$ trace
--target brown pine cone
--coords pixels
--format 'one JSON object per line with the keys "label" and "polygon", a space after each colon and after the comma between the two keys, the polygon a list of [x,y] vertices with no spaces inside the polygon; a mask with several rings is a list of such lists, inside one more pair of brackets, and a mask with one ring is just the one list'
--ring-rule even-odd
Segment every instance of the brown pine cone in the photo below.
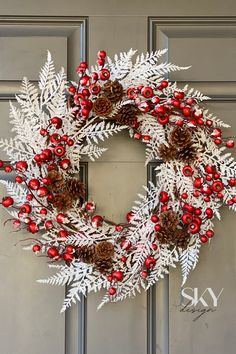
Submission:
{"label": "brown pine cone", "polygon": [[131,104],[127,104],[123,106],[122,106],[115,117],[115,119],[118,124],[132,126],[136,120],[138,115],[140,113],[139,109],[135,106]]}
{"label": "brown pine cone", "polygon": [[178,224],[179,224],[179,218],[178,214],[173,211],[169,210],[161,213],[159,218],[160,220],[160,224],[163,230],[166,230],[171,231],[176,229]]}
{"label": "brown pine cone", "polygon": [[77,179],[78,178],[70,178],[66,180],[66,188],[71,197],[71,198],[76,199],[83,198],[84,200],[85,194],[85,184]]}
{"label": "brown pine cone", "polygon": [[176,230],[175,235],[175,244],[178,248],[179,247],[183,249],[186,249],[190,241],[190,235],[186,230],[182,229],[180,230]]}
{"label": "brown pine cone", "polygon": [[112,259],[107,259],[103,260],[99,259],[97,261],[96,259],[95,265],[98,271],[102,274],[106,274],[111,271],[113,264]]}
{"label": "brown pine cone", "polygon": [[57,191],[63,189],[65,185],[65,181],[63,176],[57,171],[55,170],[53,170],[49,172],[47,177],[50,179],[50,183],[48,187],[49,190],[53,191]]}
{"label": "brown pine cone", "polygon": [[59,193],[54,196],[52,204],[59,212],[64,211],[64,212],[67,211],[72,208],[72,205],[73,201],[71,197],[68,193],[62,193],[64,192],[60,193]]}
{"label": "brown pine cone", "polygon": [[104,84],[103,88],[103,92],[106,97],[113,103],[115,103],[121,100],[123,96],[123,86],[118,82],[120,81],[116,80],[114,81],[109,81]]}
{"label": "brown pine cone", "polygon": [[113,108],[112,102],[107,98],[105,97],[98,97],[94,103],[93,107],[95,114],[102,117],[106,117],[107,116],[112,112]]}
{"label": "brown pine cone", "polygon": [[182,161],[183,162],[190,163],[197,159],[197,151],[195,147],[194,147],[192,143],[191,143],[186,146],[178,151],[178,160]]}
{"label": "brown pine cone", "polygon": [[112,243],[107,241],[102,241],[98,243],[95,248],[96,256],[97,259],[100,260],[107,260],[113,257],[114,253],[114,247]]}
{"label": "brown pine cone", "polygon": [[161,144],[159,147],[158,153],[161,160],[164,160],[162,161],[167,162],[177,159],[177,150],[172,146],[168,146],[164,144]]}
{"label": "brown pine cone", "polygon": [[96,259],[95,250],[95,246],[93,245],[89,246],[83,246],[79,247],[77,251],[76,252],[76,257],[80,259],[82,262],[87,263],[94,263]]}
{"label": "brown pine cone", "polygon": [[169,140],[170,144],[176,147],[182,148],[186,146],[190,143],[192,135],[189,129],[177,126],[171,132],[169,136]]}
{"label": "brown pine cone", "polygon": [[174,233],[175,231],[170,232],[166,232],[166,230],[162,229],[164,230],[159,231],[156,235],[157,236],[157,240],[162,244],[173,244],[174,237]]}

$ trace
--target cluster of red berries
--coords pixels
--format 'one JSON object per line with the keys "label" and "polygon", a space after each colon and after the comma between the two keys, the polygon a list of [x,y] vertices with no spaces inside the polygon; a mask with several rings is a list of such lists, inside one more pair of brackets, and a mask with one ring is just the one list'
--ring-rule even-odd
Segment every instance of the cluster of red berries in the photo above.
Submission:
{"label": "cluster of red berries", "polygon": [[104,68],[106,56],[106,52],[102,50],[98,52],[98,57],[97,62],[99,66],[99,72],[93,72],[89,75],[87,70],[88,66],[87,62],[81,62],[79,66],[78,66],[76,70],[78,74],[79,78],[78,83],[76,88],[73,84],[69,89],[69,92],[73,98],[73,101],[75,105],[73,112],[76,118],[84,119],[88,118],[93,107],[93,100],[99,94],[101,90],[101,86],[100,81],[104,82],[110,79],[110,72],[108,68]]}

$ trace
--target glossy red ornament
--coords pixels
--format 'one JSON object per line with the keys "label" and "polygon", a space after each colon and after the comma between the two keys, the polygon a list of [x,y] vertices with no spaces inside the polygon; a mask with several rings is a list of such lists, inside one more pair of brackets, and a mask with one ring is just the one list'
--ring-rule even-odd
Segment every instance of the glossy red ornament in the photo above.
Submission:
{"label": "glossy red ornament", "polygon": [[213,217],[213,210],[211,208],[207,208],[205,213],[206,213],[207,218],[210,219]]}
{"label": "glossy red ornament", "polygon": [[96,227],[97,228],[102,226],[103,222],[103,220],[104,220],[102,216],[98,215],[94,215],[96,216],[93,216],[91,220],[93,227]]}
{"label": "glossy red ornament", "polygon": [[117,281],[122,281],[123,279],[123,272],[118,270],[114,271],[113,270],[112,275],[113,279]]}
{"label": "glossy red ornament", "polygon": [[28,163],[25,161],[18,161],[16,164],[16,169],[21,172],[23,172],[27,170],[28,168]]}
{"label": "glossy red ornament", "polygon": [[151,221],[154,223],[157,223],[159,221],[159,217],[155,214],[154,213],[151,217]]}
{"label": "glossy red ornament", "polygon": [[201,234],[200,239],[202,243],[207,243],[208,241],[208,239],[206,235],[202,235]]}
{"label": "glossy red ornament", "polygon": [[65,155],[65,150],[64,146],[60,145],[59,145],[54,148],[54,152],[56,156],[61,157]]}
{"label": "glossy red ornament", "polygon": [[147,269],[151,269],[155,267],[156,263],[156,258],[155,260],[152,256],[148,256],[145,260],[144,264]]}
{"label": "glossy red ornament", "polygon": [[126,219],[129,223],[133,221],[132,220],[134,215],[135,214],[131,211],[126,214]]}
{"label": "glossy red ornament", "polygon": [[111,287],[110,287],[108,291],[108,292],[110,296],[114,296],[115,295],[117,290],[115,289],[117,288]]}
{"label": "glossy red ornament", "polygon": [[36,253],[40,252],[41,248],[42,247],[38,244],[36,244],[32,246],[32,251]]}
{"label": "glossy red ornament", "polygon": [[235,142],[234,141],[230,139],[230,140],[227,141],[226,146],[228,148],[234,148],[235,144]]}
{"label": "glossy red ornament", "polygon": [[194,172],[191,166],[187,165],[183,167],[182,171],[184,176],[188,177],[192,176]]}
{"label": "glossy red ornament", "polygon": [[39,188],[40,184],[39,180],[37,179],[31,179],[28,184],[29,188],[33,190],[37,190]]}
{"label": "glossy red ornament", "polygon": [[154,93],[152,88],[149,86],[145,87],[144,87],[141,89],[141,93],[143,97],[148,98],[149,98],[153,97]]}
{"label": "glossy red ornament", "polygon": [[66,170],[71,166],[71,162],[70,159],[64,159],[59,161],[59,165],[62,169]]}
{"label": "glossy red ornament", "polygon": [[224,188],[224,186],[222,182],[220,181],[215,181],[214,183],[213,181],[212,188],[214,192],[221,192]]}
{"label": "glossy red ornament", "polygon": [[62,119],[58,117],[52,117],[50,121],[51,124],[55,126],[56,129],[60,129],[62,126]]}
{"label": "glossy red ornament", "polygon": [[159,198],[160,202],[165,203],[167,203],[169,200],[169,194],[165,191],[161,191],[163,192],[160,192]]}
{"label": "glossy red ornament", "polygon": [[2,200],[1,204],[5,207],[7,208],[12,206],[14,203],[14,199],[11,197],[4,197]]}
{"label": "glossy red ornament", "polygon": [[47,188],[44,186],[40,187],[39,187],[37,191],[37,195],[40,197],[45,197],[48,193],[49,192]]}
{"label": "glossy red ornament", "polygon": [[20,206],[20,212],[24,214],[30,214],[32,212],[32,208],[30,204],[26,204],[26,203]]}
{"label": "glossy red ornament", "polygon": [[208,238],[212,238],[214,235],[214,231],[212,230],[207,230],[206,233],[206,235]]}
{"label": "glossy red ornament", "polygon": [[57,248],[53,247],[49,247],[47,251],[47,255],[51,258],[55,258],[59,256],[59,252],[58,252]]}
{"label": "glossy red ornament", "polygon": [[104,81],[109,79],[110,77],[110,72],[109,70],[104,68],[105,69],[101,69],[99,73],[99,75],[100,79]]}
{"label": "glossy red ornament", "polygon": [[27,229],[30,233],[34,234],[38,232],[39,230],[39,229],[38,225],[34,222],[30,222],[28,225]]}

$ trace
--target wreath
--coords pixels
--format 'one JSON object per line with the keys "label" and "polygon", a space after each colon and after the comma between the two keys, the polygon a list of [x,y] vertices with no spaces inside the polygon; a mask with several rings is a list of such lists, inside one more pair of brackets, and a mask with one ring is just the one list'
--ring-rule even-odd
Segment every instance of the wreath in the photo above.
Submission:
{"label": "wreath", "polygon": [[[10,139],[0,139],[0,147],[9,155],[10,163],[1,161],[0,166],[8,173],[14,173],[15,181],[1,180],[9,194],[3,198],[1,203],[12,216],[11,220],[16,230],[26,230],[31,234],[24,248],[49,258],[49,266],[57,269],[56,274],[38,282],[61,285],[70,284],[62,309],[63,311],[79,298],[80,294],[86,295],[92,291],[107,290],[100,305],[134,296],[142,288],[147,289],[168,273],[170,267],[175,267],[177,262],[181,263],[184,284],[191,270],[196,266],[201,245],[209,242],[214,235],[213,226],[213,216],[220,218],[219,208],[224,205],[235,211],[236,195],[235,161],[227,149],[234,148],[234,140],[222,137],[222,128],[230,127],[210,113],[201,102],[210,99],[187,86],[178,88],[176,83],[164,79],[169,72],[187,69],[170,63],[158,61],[167,50],[138,55],[132,49],[110,59],[103,50],[99,51],[96,66],[89,70],[86,62],[81,62],[77,69],[78,82],[68,82],[63,68],[56,74],[50,52],[40,74],[38,88],[24,77],[20,94],[16,96],[17,107],[10,102],[10,117],[15,137]],[[146,145],[146,164],[154,160],[159,160],[156,169],[156,185],[150,182],[126,216],[128,222],[116,224],[96,213],[96,203],[85,199],[85,184],[76,177],[79,171],[81,159],[85,156],[93,161],[104,153],[106,149],[99,146],[99,141],[127,129],[131,138],[139,140]]]}

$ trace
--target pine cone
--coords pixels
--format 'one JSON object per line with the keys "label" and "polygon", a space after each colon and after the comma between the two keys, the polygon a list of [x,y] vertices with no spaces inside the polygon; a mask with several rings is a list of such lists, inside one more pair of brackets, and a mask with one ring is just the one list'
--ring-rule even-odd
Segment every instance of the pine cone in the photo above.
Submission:
{"label": "pine cone", "polygon": [[95,246],[93,245],[89,246],[83,246],[79,247],[77,251],[76,252],[76,257],[78,257],[82,262],[87,263],[94,263],[96,259],[95,250]]}
{"label": "pine cone", "polygon": [[131,104],[126,104],[120,109],[115,117],[116,121],[118,124],[132,126],[136,120],[137,119],[137,115],[141,113],[140,112],[139,109],[135,106]]}
{"label": "pine cone", "polygon": [[180,230],[176,230],[175,235],[175,244],[178,248],[179,247],[183,249],[186,249],[190,241],[190,235],[186,230],[182,229]]}
{"label": "pine cone", "polygon": [[111,271],[113,264],[112,260],[111,259],[107,259],[103,260],[99,259],[97,261],[96,259],[95,265],[98,271],[102,274],[106,274],[110,271]]}
{"label": "pine cone", "polygon": [[71,209],[73,201],[70,195],[66,193],[58,193],[60,194],[56,194],[53,199],[53,205],[59,212],[64,211],[64,212],[69,210],[70,209]]}
{"label": "pine cone", "polygon": [[192,143],[191,143],[186,146],[178,151],[178,160],[182,161],[183,162],[190,163],[197,159],[197,151],[195,147],[194,147]]}
{"label": "pine cone", "polygon": [[170,147],[165,145],[166,144],[161,144],[159,147],[158,153],[160,158],[165,162],[168,162],[177,159],[177,149],[176,151],[175,147],[171,146]]}
{"label": "pine cone", "polygon": [[85,197],[85,184],[77,179],[78,178],[70,178],[66,180],[66,188],[71,197],[71,198],[76,199],[82,198],[83,200]]}
{"label": "pine cone", "polygon": [[158,241],[162,244],[173,244],[174,234],[174,232],[170,233],[165,231],[166,230],[162,230],[160,231],[156,234]]}
{"label": "pine cone", "polygon": [[98,97],[94,103],[93,108],[96,115],[104,117],[109,115],[112,112],[113,108],[112,102],[107,98],[105,97]]}
{"label": "pine cone", "polygon": [[49,177],[50,181],[51,181],[49,186],[48,187],[49,190],[53,191],[57,191],[63,189],[65,185],[65,181],[63,176],[57,171],[55,170],[53,170],[49,172],[47,177]]}
{"label": "pine cone", "polygon": [[161,213],[159,218],[160,220],[160,224],[163,229],[164,230],[170,232],[168,231],[172,231],[176,229],[178,224],[179,224],[179,218],[178,214],[173,211],[169,210]]}
{"label": "pine cone", "polygon": [[186,128],[182,128],[178,126],[177,125],[171,132],[169,136],[169,141],[171,145],[176,146],[180,148],[182,148],[186,146],[190,143],[192,135],[190,131]]}
{"label": "pine cone", "polygon": [[107,260],[113,257],[114,253],[114,247],[112,243],[107,241],[100,241],[96,246],[95,250],[96,254],[96,258],[99,260]]}
{"label": "pine cone", "polygon": [[106,97],[107,98],[113,103],[115,103],[121,100],[123,96],[123,88],[121,84],[120,84],[118,80],[114,80],[116,81],[109,81],[103,85],[103,92]]}

